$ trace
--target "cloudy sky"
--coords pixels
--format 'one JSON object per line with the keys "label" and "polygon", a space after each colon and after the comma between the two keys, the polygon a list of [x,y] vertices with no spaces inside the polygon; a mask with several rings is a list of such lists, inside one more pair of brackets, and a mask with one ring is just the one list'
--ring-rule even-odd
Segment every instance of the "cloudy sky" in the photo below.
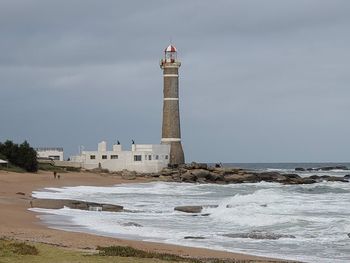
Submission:
{"label": "cloudy sky", "polygon": [[137,143],[159,143],[161,134],[162,88],[162,73],[158,64],[165,48],[171,40],[178,49],[182,66],[180,70],[180,103],[183,144],[187,161],[230,162],[350,161],[350,0],[323,0],[227,0],[139,1],[75,0],[43,1],[29,0],[0,0],[0,142],[9,139],[20,142],[26,139],[34,146],[64,146],[66,157],[77,152],[80,144],[93,151],[99,141],[106,140],[111,144],[118,139],[128,149],[133,138]]}

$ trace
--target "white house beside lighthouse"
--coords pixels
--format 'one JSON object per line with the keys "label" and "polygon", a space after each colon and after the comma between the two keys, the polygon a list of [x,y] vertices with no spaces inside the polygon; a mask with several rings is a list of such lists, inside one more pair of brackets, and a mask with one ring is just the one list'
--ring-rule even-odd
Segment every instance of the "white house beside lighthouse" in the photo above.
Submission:
{"label": "white house beside lighthouse", "polygon": [[99,142],[97,151],[89,151],[83,150],[79,155],[70,157],[70,163],[77,167],[81,167],[85,169],[89,169],[102,168],[111,171],[117,171],[126,170],[146,173],[159,172],[170,164],[173,166],[184,163],[184,154],[182,149],[180,127],[179,104],[178,73],[178,69],[181,64],[177,59],[177,50],[173,45],[169,45],[164,52],[164,56],[161,61],[161,67],[163,70],[163,77],[164,81],[163,90],[163,112],[162,135],[160,144],[138,144],[132,143],[131,150],[123,150],[122,146],[118,143],[114,144],[109,150],[105,141]]}

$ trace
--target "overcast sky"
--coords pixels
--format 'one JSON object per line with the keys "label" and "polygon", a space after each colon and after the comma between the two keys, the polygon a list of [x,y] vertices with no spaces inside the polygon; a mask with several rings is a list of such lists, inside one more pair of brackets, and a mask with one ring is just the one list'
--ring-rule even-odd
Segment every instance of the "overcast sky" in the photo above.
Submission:
{"label": "overcast sky", "polygon": [[277,0],[153,1],[61,0],[57,1],[13,0],[0,0],[0,142],[9,139],[20,142],[26,139],[33,146],[59,146],[65,148],[65,157],[77,153],[79,145],[84,145],[87,150],[95,150],[99,141],[106,140],[110,145],[119,139],[125,148],[130,148],[132,138],[138,143],[159,143],[161,135],[162,91],[162,72],[158,65],[164,49],[172,39],[178,50],[178,56],[182,63],[180,70],[180,103],[182,138],[186,161],[219,162],[261,162],[350,161],[350,1],[332,0]]}

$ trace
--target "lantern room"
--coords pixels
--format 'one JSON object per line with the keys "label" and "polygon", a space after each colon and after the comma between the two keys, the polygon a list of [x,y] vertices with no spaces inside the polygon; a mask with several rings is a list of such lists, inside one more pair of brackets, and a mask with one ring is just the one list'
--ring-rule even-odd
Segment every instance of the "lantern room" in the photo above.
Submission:
{"label": "lantern room", "polygon": [[176,61],[177,57],[177,50],[175,46],[171,45],[169,45],[165,50],[165,62],[169,62],[174,63]]}

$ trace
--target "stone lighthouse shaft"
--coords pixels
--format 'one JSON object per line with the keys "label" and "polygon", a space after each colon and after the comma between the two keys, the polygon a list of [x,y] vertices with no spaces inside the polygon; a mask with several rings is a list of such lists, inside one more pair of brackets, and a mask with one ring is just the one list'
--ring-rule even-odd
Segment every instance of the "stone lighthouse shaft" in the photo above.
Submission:
{"label": "stone lighthouse shaft", "polygon": [[162,131],[162,135],[161,144],[170,144],[170,157],[169,164],[174,165],[182,164],[185,162],[183,149],[181,142],[180,120],[179,107],[179,78],[178,71],[181,64],[177,59],[177,50],[173,45],[169,45],[165,50],[164,58],[161,61],[160,66],[163,71],[164,84],[163,91],[164,98],[163,101],[163,114]]}

